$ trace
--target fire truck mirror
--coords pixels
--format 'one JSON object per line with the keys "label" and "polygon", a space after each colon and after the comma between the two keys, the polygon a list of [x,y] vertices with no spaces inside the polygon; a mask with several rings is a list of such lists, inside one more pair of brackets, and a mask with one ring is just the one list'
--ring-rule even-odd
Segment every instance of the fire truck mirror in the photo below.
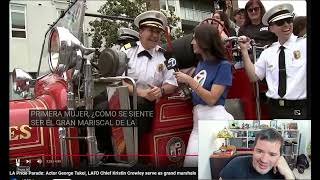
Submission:
{"label": "fire truck mirror", "polygon": [[30,91],[30,87],[34,87],[34,83],[35,81],[30,74],[19,68],[15,68],[12,73],[12,83],[14,92],[18,94],[24,98],[25,98],[29,95]]}
{"label": "fire truck mirror", "polygon": [[51,71],[53,71],[57,68],[60,52],[59,54],[60,45],[58,31],[53,30],[51,34],[49,46],[50,53],[49,64]]}

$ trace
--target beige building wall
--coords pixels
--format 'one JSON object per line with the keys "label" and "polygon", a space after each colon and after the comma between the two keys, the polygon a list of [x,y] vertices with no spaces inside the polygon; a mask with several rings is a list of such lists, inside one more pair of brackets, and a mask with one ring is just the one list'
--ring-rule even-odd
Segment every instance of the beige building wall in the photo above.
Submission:
{"label": "beige building wall", "polygon": [[23,5],[26,7],[26,38],[20,38],[12,37],[11,30],[11,14],[10,17],[10,41],[9,50],[10,54],[9,56],[10,60],[9,67],[9,72],[12,72],[13,68],[22,68],[28,72],[36,72],[38,63],[39,62],[41,49],[46,30],[50,27],[48,24],[52,24],[57,17],[58,14],[56,9],[53,5],[51,1],[28,1],[18,0],[9,2],[11,3]]}
{"label": "beige building wall", "polygon": [[[37,72],[38,65],[39,61],[43,42],[46,31],[49,29],[49,25],[56,21],[59,15],[59,11],[64,10],[68,7],[69,3],[65,0],[57,0],[35,1],[18,0],[14,0],[9,3],[14,4],[24,5],[26,8],[26,38],[18,38],[12,37],[11,32],[11,15],[9,14],[10,19],[9,24],[10,28],[9,55],[10,60],[9,67],[9,73],[15,68],[21,68],[28,72]],[[88,0],[86,12],[93,13],[97,14],[97,10],[106,2],[98,0],[96,1],[91,0]],[[88,22],[95,19],[86,16],[84,26],[84,32],[86,32],[89,27]],[[10,4],[9,7],[10,10]]]}

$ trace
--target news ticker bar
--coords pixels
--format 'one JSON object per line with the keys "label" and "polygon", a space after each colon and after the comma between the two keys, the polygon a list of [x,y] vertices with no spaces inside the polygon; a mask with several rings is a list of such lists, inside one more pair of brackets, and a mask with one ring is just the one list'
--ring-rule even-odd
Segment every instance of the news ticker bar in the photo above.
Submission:
{"label": "news ticker bar", "polygon": [[32,127],[92,127],[101,126],[124,127],[133,127],[138,126],[139,119],[153,118],[153,111],[124,110],[29,110],[29,126]]}
{"label": "news ticker bar", "polygon": [[184,168],[174,167],[176,168],[170,167],[160,167],[156,168],[136,167],[125,168],[121,167],[102,167],[90,168],[74,169],[54,168],[55,169],[50,168],[48,169],[38,168],[13,167],[9,169],[9,174],[11,178],[20,177],[26,177],[30,178],[31,177],[52,179],[50,178],[66,178],[75,179],[75,177],[93,177],[91,176],[97,177],[101,176],[105,178],[109,176],[112,177],[112,176],[133,177],[133,176],[138,177],[156,177],[154,176],[163,177],[174,177],[178,176],[191,177],[197,177],[197,168]]}

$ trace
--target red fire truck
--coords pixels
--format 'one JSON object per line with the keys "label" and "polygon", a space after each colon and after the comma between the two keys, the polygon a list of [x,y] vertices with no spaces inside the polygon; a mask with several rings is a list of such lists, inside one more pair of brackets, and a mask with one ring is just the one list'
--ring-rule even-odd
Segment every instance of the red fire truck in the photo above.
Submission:
{"label": "red fire truck", "polygon": [[[106,50],[107,57],[99,59],[98,63],[93,63],[92,54],[96,53],[97,49],[85,47],[81,42],[82,36],[81,31],[85,14],[85,0],[76,0],[68,9],[51,27],[46,33],[38,66],[37,79],[32,79],[30,75],[21,69],[16,68],[13,72],[13,89],[25,98],[31,88],[34,90],[32,98],[9,101],[10,111],[9,144],[10,164],[14,165],[18,163],[30,163],[34,165],[46,167],[65,167],[96,166],[97,162],[101,156],[98,151],[94,127],[79,128],[75,127],[30,127],[29,122],[29,110],[75,110],[81,108],[88,110],[93,110],[93,98],[104,90],[108,95],[108,105],[114,109],[137,109],[135,91],[133,95],[133,106],[130,108],[128,89],[120,83],[125,79],[130,80],[135,88],[135,82],[132,78],[119,76],[125,60],[125,54],[110,48]],[[116,162],[109,165],[130,167],[136,164],[139,156],[146,155],[143,159],[146,165],[157,166],[171,166],[182,167],[185,152],[192,127],[192,106],[191,99],[178,92],[161,98],[155,105],[153,122],[151,131],[138,138],[138,127],[112,127],[112,139]],[[233,76],[233,84],[229,91],[226,109],[237,119],[258,119],[262,116],[267,120],[267,115],[257,98],[257,90],[255,84],[250,83],[243,69],[234,69]],[[181,44],[190,49],[191,36],[185,36],[184,38],[173,42],[173,48],[179,48],[176,44]],[[101,76],[102,71],[109,76]]]}

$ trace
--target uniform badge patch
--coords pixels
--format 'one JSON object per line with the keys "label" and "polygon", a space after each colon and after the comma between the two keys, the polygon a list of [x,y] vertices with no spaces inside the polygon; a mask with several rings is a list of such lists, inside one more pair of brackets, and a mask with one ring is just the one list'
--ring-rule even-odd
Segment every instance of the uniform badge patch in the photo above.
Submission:
{"label": "uniform badge patch", "polygon": [[157,69],[158,72],[162,72],[164,69],[164,64],[160,63],[162,64],[158,64]]}
{"label": "uniform badge patch", "polygon": [[127,44],[125,44],[124,47],[126,50],[130,48],[131,48],[131,44],[129,43]]}
{"label": "uniform badge patch", "polygon": [[297,50],[293,52],[294,56],[295,59],[299,59],[301,56],[301,54],[299,50]]}

